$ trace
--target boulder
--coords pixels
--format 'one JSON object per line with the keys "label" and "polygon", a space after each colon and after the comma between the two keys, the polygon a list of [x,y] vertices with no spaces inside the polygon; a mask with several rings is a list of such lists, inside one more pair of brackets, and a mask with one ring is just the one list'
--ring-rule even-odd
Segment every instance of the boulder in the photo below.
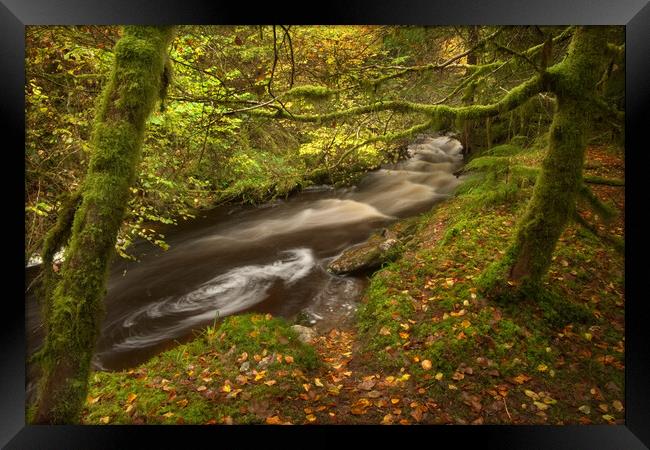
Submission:
{"label": "boulder", "polygon": [[379,232],[374,234],[366,241],[348,248],[340,255],[328,264],[328,270],[333,273],[338,275],[347,274],[369,273],[381,267],[384,263],[394,259],[398,255],[400,246],[405,242],[414,231],[412,226],[404,222],[398,222],[388,229],[384,229]]}

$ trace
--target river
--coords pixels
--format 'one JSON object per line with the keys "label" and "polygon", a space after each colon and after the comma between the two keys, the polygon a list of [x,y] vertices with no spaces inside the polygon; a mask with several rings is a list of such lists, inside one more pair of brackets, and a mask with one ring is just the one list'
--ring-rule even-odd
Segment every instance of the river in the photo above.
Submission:
{"label": "river", "polygon": [[[434,137],[422,136],[409,145],[409,158],[367,174],[356,187],[339,189],[324,186],[308,189],[285,200],[279,200],[257,207],[230,206],[217,208],[203,213],[196,219],[179,224],[167,233],[168,251],[155,248],[146,242],[137,244],[133,250],[140,261],[119,260],[112,264],[105,302],[105,316],[93,363],[97,370],[117,370],[135,366],[161,351],[191,338],[194,334],[220,317],[251,311],[292,318],[301,311],[306,312],[317,328],[326,329],[350,318],[367,282],[365,277],[335,276],[326,271],[327,264],[349,246],[363,241],[375,230],[397,220],[426,211],[434,204],[448,197],[460,181],[453,173],[462,165],[461,145],[458,141],[444,136]],[[43,338],[36,299],[28,295],[26,303],[28,353],[32,351]]]}

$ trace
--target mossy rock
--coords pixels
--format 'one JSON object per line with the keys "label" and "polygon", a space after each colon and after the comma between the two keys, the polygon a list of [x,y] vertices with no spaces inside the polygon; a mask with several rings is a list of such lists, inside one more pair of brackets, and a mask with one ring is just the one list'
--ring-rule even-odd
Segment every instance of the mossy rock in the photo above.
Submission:
{"label": "mossy rock", "polygon": [[411,221],[401,221],[394,224],[389,228],[374,234],[366,241],[348,248],[328,265],[328,270],[333,273],[338,275],[347,274],[356,274],[371,273],[379,268],[385,263],[395,259],[402,253],[404,241],[405,243],[415,231],[415,223]]}

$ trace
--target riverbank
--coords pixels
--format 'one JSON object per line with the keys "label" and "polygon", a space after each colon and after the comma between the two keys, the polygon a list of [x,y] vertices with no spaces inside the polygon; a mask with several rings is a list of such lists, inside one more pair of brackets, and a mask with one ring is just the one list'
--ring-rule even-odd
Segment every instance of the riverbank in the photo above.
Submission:
{"label": "riverbank", "polygon": [[[332,330],[305,345],[285,321],[266,315],[229,316],[218,326],[209,328],[192,342],[169,351],[130,371],[93,373],[83,422],[88,424],[141,423],[229,424],[234,423],[348,424],[361,423],[408,424],[561,424],[624,423],[624,258],[611,242],[621,242],[624,225],[624,187],[601,184],[589,185],[598,199],[611,201],[617,213],[609,223],[598,219],[582,202],[577,206],[581,217],[596,225],[593,232],[576,223],[570,225],[559,240],[543,299],[504,303],[484,298],[476,281],[487,266],[502,254],[531,193],[535,175],[543,154],[540,147],[498,146],[468,166],[475,169],[454,198],[418,217],[417,231],[400,258],[375,273],[363,299],[354,328]],[[610,179],[624,179],[622,149],[589,147],[585,174]],[[611,237],[610,242],[595,237],[594,232]]]}

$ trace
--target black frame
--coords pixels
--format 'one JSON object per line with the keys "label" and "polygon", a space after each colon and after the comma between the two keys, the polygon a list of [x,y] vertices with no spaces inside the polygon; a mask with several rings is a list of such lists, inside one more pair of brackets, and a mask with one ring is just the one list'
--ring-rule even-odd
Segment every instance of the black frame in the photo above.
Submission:
{"label": "black frame", "polygon": [[[10,306],[9,320],[0,327],[1,360],[0,383],[0,444],[9,448],[126,448],[148,446],[164,448],[187,444],[187,438],[203,438],[214,444],[223,444],[223,438],[237,438],[239,445],[255,441],[290,445],[295,442],[304,446],[316,444],[314,437],[325,435],[346,439],[351,432],[370,431],[374,438],[417,445],[413,439],[426,438],[425,445],[438,445],[442,437],[454,446],[470,443],[490,448],[615,449],[641,449],[650,447],[650,354],[646,345],[649,335],[644,313],[643,257],[647,254],[648,238],[642,227],[643,168],[648,166],[648,151],[642,144],[642,126],[649,124],[648,106],[650,102],[650,5],[647,0],[543,0],[524,3],[520,0],[411,0],[404,2],[385,0],[348,1],[322,5],[307,11],[304,5],[288,6],[270,2],[265,3],[186,0],[175,3],[171,0],[29,0],[0,0],[0,110],[3,126],[2,141],[16,144],[3,146],[16,161],[6,167],[23,167],[23,173],[10,169],[6,187],[11,227],[3,237],[13,245],[8,257],[12,285],[17,294],[5,296],[4,307]],[[247,427],[155,426],[25,426],[25,351],[23,285],[23,242],[12,238],[22,232],[17,218],[24,213],[24,203],[16,193],[15,186],[24,175],[24,160],[19,148],[24,145],[24,25],[133,24],[179,23],[248,24],[292,23],[301,24],[399,24],[432,25],[467,24],[626,25],[626,236],[629,244],[626,248],[626,403],[625,425],[543,426],[325,427],[256,427],[253,434]],[[295,433],[309,433],[296,440]]]}

